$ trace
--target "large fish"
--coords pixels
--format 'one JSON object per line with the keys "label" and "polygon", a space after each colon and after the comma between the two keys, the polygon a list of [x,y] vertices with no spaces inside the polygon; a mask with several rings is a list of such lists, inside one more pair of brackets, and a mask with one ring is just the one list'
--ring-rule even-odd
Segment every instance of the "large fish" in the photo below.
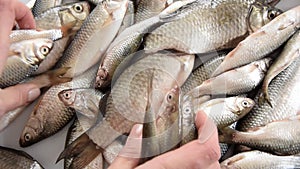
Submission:
{"label": "large fish", "polygon": [[128,0],[118,2],[116,1],[107,1],[98,4],[85,21],[81,28],[78,32],[69,46],[64,53],[64,55],[61,59],[57,64],[56,67],[71,67],[67,75],[68,76],[76,76],[80,74],[98,62],[108,47],[111,42],[115,37],[120,27],[126,11]]}
{"label": "large fish", "polygon": [[224,161],[219,165],[221,165],[221,169],[255,169],[265,169],[269,168],[276,169],[285,169],[300,168],[300,157],[291,155],[292,156],[279,156],[264,152],[259,151],[255,150],[257,151],[251,151],[238,154]]}
{"label": "large fish", "polygon": [[[68,68],[61,68],[61,69],[50,71],[43,74],[35,77],[26,81],[25,84],[27,83],[30,84],[34,84],[40,88],[46,87],[50,87],[50,86],[59,84],[60,83],[65,83],[72,80],[71,78],[64,77],[60,77],[62,76],[67,72]],[[21,114],[26,107],[27,106],[23,106],[12,111],[8,112],[1,117],[0,120],[0,131],[4,130],[5,128]]]}
{"label": "large fish", "polygon": [[48,9],[38,16],[35,17],[36,24],[38,29],[46,30],[50,29],[54,29],[54,28],[63,30],[64,38],[55,42],[52,50],[49,55],[40,66],[38,70],[33,74],[40,74],[48,70],[53,67],[62,56],[63,52],[69,43],[70,36],[76,33],[80,28],[84,21],[88,17],[89,11],[89,7],[88,3],[85,2],[75,3],[63,5]]}
{"label": "large fish", "polygon": [[85,72],[81,75],[76,77],[70,82],[65,83],[53,86],[43,95],[42,95],[34,109],[30,115],[28,120],[23,130],[19,140],[20,146],[25,147],[29,146],[56,133],[61,129],[73,118],[74,112],[72,109],[68,108],[59,100],[58,93],[64,89],[75,88],[89,88],[93,84],[97,69],[96,65]]}
{"label": "large fish", "polygon": [[[153,79],[153,90],[156,94],[158,103],[164,99],[168,99],[168,95],[176,86],[180,87],[188,77],[192,70],[194,62],[194,57],[193,55],[165,53],[158,53],[154,54],[150,54],[145,58],[140,60],[125,70],[115,83],[108,98],[105,118],[99,123],[82,135],[63,151],[58,159],[75,156],[83,151],[87,146],[90,147],[93,142],[99,146],[99,149],[104,149],[114,141],[118,137],[124,133],[129,133],[134,124],[143,122],[147,103],[148,89],[147,85],[149,81],[149,77]],[[159,112],[160,107],[153,108],[153,112]],[[90,154],[90,161],[94,158]],[[93,146],[96,150],[96,145]]]}
{"label": "large fish", "polygon": [[251,32],[251,29],[256,29],[260,26],[268,22],[274,18],[280,13],[278,9],[273,8],[260,3],[254,3],[254,0],[227,0],[225,1],[197,1],[183,7],[168,15],[162,17],[162,20],[166,22],[166,23],[154,30],[145,40],[145,50],[156,51],[162,49],[173,49],[185,52],[186,53],[203,53],[228,48],[233,48]]}
{"label": "large fish", "polygon": [[280,155],[292,155],[300,153],[300,140],[299,136],[300,130],[300,116],[296,116],[285,120],[271,122],[264,126],[251,128],[246,132],[237,131],[233,129],[227,128],[222,129],[221,132],[222,133],[219,137],[220,142],[240,144],[249,147],[264,151],[271,152]]}
{"label": "large fish", "polygon": [[9,50],[9,56],[6,64],[0,77],[0,88],[3,88],[17,84],[29,76],[35,71],[36,71],[41,62],[45,59],[51,50],[54,42],[50,39],[36,38],[38,39],[33,39],[16,42],[11,44]]}
{"label": "large fish", "polygon": [[297,31],[293,36],[287,43],[284,48],[282,52],[275,61],[270,67],[264,79],[262,87],[262,95],[260,98],[260,102],[264,100],[266,100],[271,106],[270,99],[268,92],[268,87],[270,83],[276,76],[290,65],[294,60],[300,56],[300,31]]}
{"label": "large fish", "polygon": [[43,169],[42,165],[32,157],[28,154],[26,152],[9,148],[4,147],[0,147],[0,168],[5,169]]}
{"label": "large fish", "polygon": [[270,58],[266,58],[261,60],[257,61],[236,69],[226,72],[215,77],[209,79],[205,81],[199,86],[195,88],[188,93],[186,97],[191,96],[194,98],[198,98],[205,95],[213,95],[218,94],[216,95],[227,94],[234,95],[241,94],[252,91],[254,89],[260,84],[264,77],[266,73],[270,63],[271,59]]}
{"label": "large fish", "polygon": [[300,5],[284,13],[277,17],[269,23],[265,25],[254,33],[249,36],[244,40],[238,44],[238,46],[227,55],[222,63],[213,74],[212,76],[220,75],[221,73],[232,69],[252,62],[260,59],[266,56],[270,53],[276,49],[286,41],[289,37],[293,35],[300,26]]}
{"label": "large fish", "polygon": [[[269,86],[268,92],[270,97],[270,101],[273,106],[272,108],[266,101],[262,105],[256,104],[253,108],[251,112],[250,112],[243,118],[238,122],[237,129],[244,131],[250,128],[262,126],[267,124],[272,121],[285,119],[285,118],[296,115],[300,109],[300,100],[298,94],[300,90],[300,60],[298,57],[291,65],[273,79]],[[260,94],[259,93],[254,100],[257,104]]]}

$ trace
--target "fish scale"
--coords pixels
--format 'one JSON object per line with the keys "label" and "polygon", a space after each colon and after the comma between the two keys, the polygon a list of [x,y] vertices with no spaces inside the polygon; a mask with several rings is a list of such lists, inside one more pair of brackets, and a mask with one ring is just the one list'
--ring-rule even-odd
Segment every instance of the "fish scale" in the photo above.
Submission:
{"label": "fish scale", "polygon": [[[297,58],[290,66],[273,79],[269,86],[269,93],[271,104],[273,105],[273,109],[266,101],[260,105],[259,104],[255,105],[251,112],[249,113],[243,118],[238,122],[237,129],[243,131],[245,131],[250,128],[256,127],[263,126],[273,121],[280,120],[284,119],[297,114],[300,109],[298,105],[300,105],[299,90],[300,92],[300,58]],[[260,95],[260,93],[258,93],[254,100],[257,102]]]}
{"label": "fish scale", "polygon": [[[64,89],[75,88],[89,88],[93,84],[97,69],[98,67],[94,66],[80,76],[76,77],[70,82],[57,85],[50,88],[40,99],[38,103],[35,107],[33,111],[30,115],[28,121],[27,121],[20,138],[20,144],[23,148],[31,145],[56,133],[61,129],[73,118],[74,112],[72,109],[68,108],[59,100],[58,93]],[[29,139],[25,139],[25,137],[29,137]]]}
{"label": "fish scale", "polygon": [[[179,14],[175,13],[177,15],[173,21],[166,23],[155,30],[146,39],[146,50],[156,50],[166,48],[176,49],[188,53],[203,53],[229,47],[233,47],[238,43],[234,41],[240,38],[244,38],[248,33],[248,29],[246,19],[248,15],[250,6],[255,1],[233,0],[229,0],[225,1],[220,1],[203,4],[200,2],[193,3],[188,9],[183,10],[184,12]],[[169,18],[165,19],[168,21]]]}
{"label": "fish scale", "polygon": [[39,15],[43,12],[52,7],[57,6],[61,4],[61,0],[36,0],[34,5],[32,9],[32,12],[34,16],[38,16]]}

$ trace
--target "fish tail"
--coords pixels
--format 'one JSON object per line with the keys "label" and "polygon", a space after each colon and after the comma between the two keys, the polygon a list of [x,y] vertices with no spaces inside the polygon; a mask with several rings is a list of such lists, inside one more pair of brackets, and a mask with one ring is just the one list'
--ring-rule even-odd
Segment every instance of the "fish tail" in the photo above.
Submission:
{"label": "fish tail", "polygon": [[84,133],[73,142],[65,148],[65,149],[59,156],[56,162],[56,163],[63,159],[75,157],[79,155],[87,148],[89,148],[90,145],[91,147],[91,143],[94,144],[89,138],[87,134]]}
{"label": "fish tail", "polygon": [[223,143],[232,144],[233,144],[233,140],[237,132],[237,131],[228,127],[224,127],[226,128],[220,129],[219,136],[219,142]]}
{"label": "fish tail", "polygon": [[103,149],[99,148],[92,142],[90,142],[80,154],[73,158],[71,165],[70,164],[70,169],[79,169],[84,168],[88,165],[96,158],[101,158],[97,156],[102,156],[101,152],[103,152]]}

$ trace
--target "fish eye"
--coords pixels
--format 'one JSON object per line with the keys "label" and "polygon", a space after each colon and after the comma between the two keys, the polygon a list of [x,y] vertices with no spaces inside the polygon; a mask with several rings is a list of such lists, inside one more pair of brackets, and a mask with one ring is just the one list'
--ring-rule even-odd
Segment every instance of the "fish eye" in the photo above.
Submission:
{"label": "fish eye", "polygon": [[83,6],[81,5],[76,4],[75,6],[74,4],[73,10],[74,8],[75,12],[79,13],[83,12]]}
{"label": "fish eye", "polygon": [[64,96],[66,99],[70,99],[71,95],[71,94],[68,93],[70,92],[66,92],[65,94],[64,92]]}
{"label": "fish eye", "polygon": [[173,100],[173,95],[172,94],[168,94],[167,97],[167,99],[169,102]]}
{"label": "fish eye", "polygon": [[273,20],[277,15],[277,11],[273,10],[269,10],[268,13],[268,19]]}
{"label": "fish eye", "polygon": [[191,108],[187,107],[186,109],[185,107],[185,113],[190,113],[191,112]]}
{"label": "fish eye", "polygon": [[47,55],[50,51],[50,49],[48,47],[44,46],[43,45],[40,49],[40,51],[43,55]]}
{"label": "fish eye", "polygon": [[27,132],[24,136],[24,140],[27,142],[31,140],[31,135],[28,133]]}
{"label": "fish eye", "polygon": [[242,104],[243,107],[249,107],[249,102],[247,101],[243,101]]}

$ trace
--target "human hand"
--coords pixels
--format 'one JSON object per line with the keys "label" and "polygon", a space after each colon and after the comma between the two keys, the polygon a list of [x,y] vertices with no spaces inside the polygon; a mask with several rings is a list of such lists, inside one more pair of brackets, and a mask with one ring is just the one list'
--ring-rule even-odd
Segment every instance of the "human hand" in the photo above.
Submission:
{"label": "human hand", "polygon": [[217,129],[212,120],[208,119],[205,113],[201,112],[198,112],[196,118],[196,125],[198,129],[199,138],[177,149],[156,157],[149,161],[139,166],[137,166],[139,162],[139,156],[141,151],[142,129],[142,125],[135,125],[131,131],[126,144],[122,151],[109,168],[112,169],[117,169],[121,167],[124,169],[130,169],[134,168],[141,169],[151,168],[164,169],[179,169],[185,168],[189,169],[193,168],[206,169],[216,169],[221,168],[218,161],[220,157],[220,148],[219,146]]}
{"label": "human hand", "polygon": [[[16,21],[21,29],[35,29],[35,23],[34,18],[29,8],[24,4],[18,0],[0,0],[0,24],[1,22],[0,31],[0,74],[2,73],[8,56],[8,52],[10,43],[9,36],[14,25]],[[18,107],[25,105],[33,100],[40,95],[40,91],[38,87],[32,84],[22,84],[14,86],[3,89],[0,89],[0,117],[5,113],[9,111],[13,110]]]}

